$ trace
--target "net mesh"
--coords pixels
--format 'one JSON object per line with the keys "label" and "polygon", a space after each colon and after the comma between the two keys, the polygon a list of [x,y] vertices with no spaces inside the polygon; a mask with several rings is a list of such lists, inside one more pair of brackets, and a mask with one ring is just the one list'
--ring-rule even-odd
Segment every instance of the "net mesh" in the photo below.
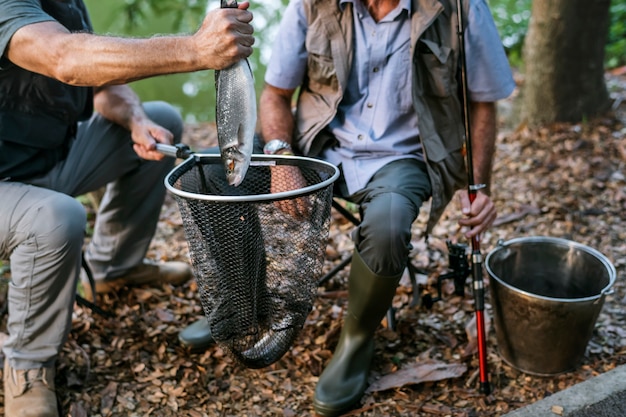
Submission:
{"label": "net mesh", "polygon": [[308,158],[255,155],[243,182],[237,187],[228,186],[219,155],[195,155],[176,166],[166,179],[166,184],[177,200],[189,246],[191,262],[198,285],[202,305],[216,343],[242,365],[252,368],[261,368],[276,362],[290,349],[311,310],[317,290],[317,280],[321,274],[328,235],[333,182],[337,176],[337,168],[324,162]]}

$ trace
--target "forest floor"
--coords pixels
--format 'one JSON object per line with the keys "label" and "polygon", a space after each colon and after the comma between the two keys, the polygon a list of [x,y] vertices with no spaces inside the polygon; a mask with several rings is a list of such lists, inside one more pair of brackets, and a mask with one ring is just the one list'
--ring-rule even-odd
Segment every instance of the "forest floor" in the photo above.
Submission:
{"label": "forest floor", "polygon": [[[529,236],[548,236],[568,239],[599,250],[616,266],[617,279],[612,292],[606,298],[582,362],[574,371],[545,377],[523,373],[504,362],[498,351],[495,329],[490,324],[493,311],[489,290],[486,296],[488,370],[493,391],[488,397],[478,392],[478,361],[473,337],[465,329],[472,329],[473,301],[468,279],[464,296],[455,296],[450,282],[443,285],[443,300],[428,308],[421,303],[412,307],[412,288],[406,275],[393,298],[397,310],[395,331],[382,326],[376,334],[376,353],[370,380],[372,384],[359,407],[348,416],[500,416],[626,363],[626,75],[624,71],[607,75],[614,110],[611,114],[579,124],[559,124],[533,130],[515,120],[515,96],[501,105],[500,126],[492,192],[500,213],[495,225],[482,237],[481,248],[485,255],[497,246],[497,241]],[[125,289],[112,296],[99,297],[99,304],[114,315],[108,318],[76,305],[72,329],[58,362],[58,396],[65,416],[191,416],[260,416],[305,417],[314,415],[312,401],[315,385],[336,344],[347,300],[347,269],[320,287],[313,309],[292,348],[279,361],[263,369],[248,369],[236,364],[218,345],[199,353],[189,352],[177,342],[178,331],[203,315],[195,280],[182,285]],[[438,275],[449,272],[446,240],[465,242],[457,226],[459,208],[453,202],[426,242],[423,233],[428,204],[415,224],[413,262],[428,273],[417,275],[423,289],[433,294]],[[180,213],[173,197],[168,193],[149,256],[160,261],[177,260],[190,261]],[[325,272],[351,253],[350,225],[333,214],[324,268]],[[201,124],[187,127],[183,141],[198,150],[215,144],[214,126]],[[7,331],[3,317],[0,332]],[[555,335],[545,334],[547,344]]]}

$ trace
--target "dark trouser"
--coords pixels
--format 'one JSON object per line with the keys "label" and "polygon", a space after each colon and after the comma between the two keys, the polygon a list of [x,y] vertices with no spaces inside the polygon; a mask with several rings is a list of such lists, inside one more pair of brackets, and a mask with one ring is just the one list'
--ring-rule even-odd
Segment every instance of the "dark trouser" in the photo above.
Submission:
{"label": "dark trouser", "polygon": [[375,174],[366,187],[350,196],[345,196],[345,187],[340,178],[337,188],[340,195],[352,202],[359,204],[362,215],[361,225],[355,231],[353,237],[356,246],[363,260],[374,273],[385,276],[393,276],[402,272],[407,265],[407,260],[411,246],[411,228],[418,215],[422,203],[431,197],[431,187],[425,163],[414,159],[402,159],[386,165]]}
{"label": "dark trouser", "polygon": [[[52,365],[69,332],[76,282],[80,269],[80,259],[86,223],[84,208],[73,197],[107,186],[98,214],[93,238],[86,252],[86,257],[97,279],[118,275],[142,262],[155,231],[165,193],[163,179],[175,163],[171,157],[158,162],[141,160],[134,152],[128,131],[96,115],[88,121],[81,123],[67,158],[43,177],[21,182],[0,182],[0,259],[10,258],[11,274],[8,296],[9,315],[7,325],[9,336],[2,348],[12,367],[20,370]],[[178,142],[181,138],[183,124],[181,117],[174,108],[163,102],[145,103],[146,114],[155,122],[170,130]]]}

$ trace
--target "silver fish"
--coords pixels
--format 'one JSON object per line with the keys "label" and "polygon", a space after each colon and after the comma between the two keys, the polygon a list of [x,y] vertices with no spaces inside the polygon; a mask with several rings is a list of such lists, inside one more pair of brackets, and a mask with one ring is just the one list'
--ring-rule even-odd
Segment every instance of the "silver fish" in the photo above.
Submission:
{"label": "silver fish", "polygon": [[[220,152],[228,183],[237,187],[243,180],[250,164],[257,118],[256,93],[252,71],[247,59],[243,59],[230,67],[222,70],[215,71],[216,93],[216,120],[218,141]],[[223,0],[222,7],[237,7],[236,1]]]}

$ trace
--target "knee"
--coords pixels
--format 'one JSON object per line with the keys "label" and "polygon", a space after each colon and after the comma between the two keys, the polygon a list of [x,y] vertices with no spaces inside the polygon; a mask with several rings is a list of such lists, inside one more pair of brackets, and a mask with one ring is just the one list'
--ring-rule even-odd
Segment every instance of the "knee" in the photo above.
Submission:
{"label": "knee", "polygon": [[178,143],[181,141],[184,123],[180,112],[172,105],[164,101],[151,101],[144,103],[144,108],[146,113],[151,120],[169,130],[174,136],[173,142]]}
{"label": "knee", "polygon": [[379,257],[384,258],[396,254],[402,255],[409,250],[407,248],[410,241],[410,234],[407,234],[394,220],[391,215],[386,217],[377,219],[371,222],[364,221],[358,231],[357,247],[362,251],[371,248],[375,250]]}
{"label": "knee", "polygon": [[384,275],[394,275],[404,270],[411,247],[411,227],[416,215],[411,205],[404,201],[403,196],[391,195],[386,198],[384,203],[379,203],[368,206],[364,213],[361,225],[356,232],[355,243],[364,261],[374,272]]}
{"label": "knee", "polygon": [[86,214],[84,208],[80,202],[73,198],[64,194],[56,194],[41,202],[40,206],[36,208],[37,212],[33,226],[35,233],[39,236],[38,241],[43,245],[49,245],[51,249],[54,248],[64,247],[76,249],[76,247],[81,248],[84,239],[86,223]]}

